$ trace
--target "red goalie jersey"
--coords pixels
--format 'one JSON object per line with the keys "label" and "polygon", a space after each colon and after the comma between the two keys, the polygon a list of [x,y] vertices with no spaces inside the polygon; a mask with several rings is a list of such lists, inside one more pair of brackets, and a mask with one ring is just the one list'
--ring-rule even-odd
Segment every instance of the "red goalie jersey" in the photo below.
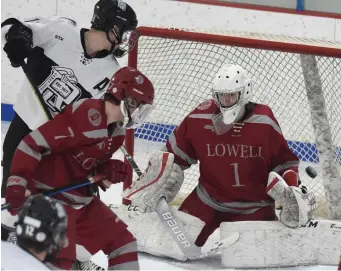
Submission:
{"label": "red goalie jersey", "polygon": [[219,109],[213,100],[207,100],[200,105],[187,116],[169,138],[166,145],[168,151],[175,154],[177,163],[185,169],[200,161],[200,171],[199,186],[213,199],[223,203],[228,203],[233,208],[239,206],[239,202],[250,202],[273,201],[266,193],[266,188],[269,172],[275,171],[280,174],[289,169],[298,171],[299,158],[290,150],[272,110],[266,105],[250,103],[246,104],[246,112],[242,120],[232,125],[228,132],[218,136],[212,124],[212,117],[219,113]]}

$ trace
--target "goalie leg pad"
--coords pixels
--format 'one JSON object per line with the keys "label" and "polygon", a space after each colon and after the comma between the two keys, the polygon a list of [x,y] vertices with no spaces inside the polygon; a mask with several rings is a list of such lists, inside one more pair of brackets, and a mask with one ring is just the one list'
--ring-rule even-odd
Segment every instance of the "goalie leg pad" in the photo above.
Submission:
{"label": "goalie leg pad", "polygon": [[304,227],[293,229],[286,227],[278,221],[256,221],[234,222],[223,222],[220,227],[222,240],[236,233],[239,233],[239,240],[229,247],[223,250],[222,255],[222,266],[229,268],[259,268],[284,267],[303,265],[337,265],[339,261],[341,246],[341,222],[326,220],[312,220]]}
{"label": "goalie leg pad", "polygon": [[134,204],[139,206],[140,210],[145,211],[154,211],[160,198],[164,197],[168,203],[174,199],[180,188],[184,179],[184,174],[182,169],[174,161],[174,154],[168,152],[156,151],[152,155],[146,170],[130,187],[123,191],[122,196],[127,199],[132,201]]}
{"label": "goalie leg pad", "polygon": [[[180,249],[170,233],[168,231],[163,223],[155,212],[149,213],[142,213],[136,212],[130,215],[124,214],[124,211],[117,210],[115,211],[118,215],[128,226],[128,230],[134,234],[137,240],[138,251],[148,253],[156,256],[173,258],[182,261],[186,261],[187,259]],[[183,223],[184,229],[192,241],[196,240],[197,237],[206,223],[197,218],[186,213],[177,210],[173,207],[171,207],[179,220]]]}

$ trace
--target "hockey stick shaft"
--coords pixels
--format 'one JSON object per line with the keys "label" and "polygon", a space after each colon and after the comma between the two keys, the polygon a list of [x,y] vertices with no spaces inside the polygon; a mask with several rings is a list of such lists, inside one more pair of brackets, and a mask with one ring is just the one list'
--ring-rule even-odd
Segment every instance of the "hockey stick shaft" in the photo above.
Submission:
{"label": "hockey stick shaft", "polygon": [[139,178],[142,174],[142,173],[138,166],[131,155],[129,154],[127,150],[124,146],[123,144],[120,148],[123,153],[125,157],[128,161],[131,166],[138,176]]}
{"label": "hockey stick shaft", "polygon": [[42,95],[39,90],[39,89],[33,82],[33,81],[28,72],[27,64],[23,61],[21,64],[22,69],[30,84],[35,93],[35,94],[39,101],[42,107],[44,112],[49,120],[51,120],[53,119],[52,115],[43,99]]}
{"label": "hockey stick shaft", "polygon": [[[164,198],[162,197],[159,201],[157,205],[155,210],[159,217],[166,227],[176,243],[184,254],[188,259],[196,259],[200,258],[201,254],[201,249],[194,244],[193,243],[186,232],[181,221],[178,219]],[[121,146],[121,150],[132,167],[139,177],[143,174],[142,173],[138,166],[132,157],[128,152],[124,146]]]}
{"label": "hockey stick shaft", "polygon": [[[73,184],[50,190],[45,191],[40,194],[47,196],[51,196],[65,192],[71,190],[81,187],[86,186],[90,184],[96,183],[103,180],[106,176],[102,175],[98,175],[91,177],[86,180],[82,182],[77,184]],[[9,208],[10,206],[9,202],[1,205],[1,210],[4,210]]]}

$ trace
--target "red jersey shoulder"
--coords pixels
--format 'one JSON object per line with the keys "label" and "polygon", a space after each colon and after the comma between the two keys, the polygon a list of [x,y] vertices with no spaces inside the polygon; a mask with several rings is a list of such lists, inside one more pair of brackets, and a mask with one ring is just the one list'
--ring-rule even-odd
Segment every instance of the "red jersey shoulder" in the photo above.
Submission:
{"label": "red jersey shoulder", "polygon": [[93,99],[82,99],[70,105],[69,110],[72,115],[72,119],[78,123],[82,127],[90,129],[99,129],[103,128],[107,126],[107,117],[105,111],[105,104],[104,100],[98,99]]}
{"label": "red jersey shoulder", "polygon": [[213,99],[208,99],[199,104],[191,113],[192,114],[198,114],[209,113],[213,113],[215,111],[216,107],[215,103]]}
{"label": "red jersey shoulder", "polygon": [[278,124],[278,121],[275,116],[272,110],[268,105],[262,104],[256,104],[255,108],[253,109],[252,114],[258,115],[262,115],[266,116],[270,118]]}

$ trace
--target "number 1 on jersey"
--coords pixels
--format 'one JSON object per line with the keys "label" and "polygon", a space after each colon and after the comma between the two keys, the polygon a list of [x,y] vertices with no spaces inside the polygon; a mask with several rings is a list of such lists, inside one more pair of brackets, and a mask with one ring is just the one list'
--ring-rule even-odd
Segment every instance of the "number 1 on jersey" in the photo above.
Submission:
{"label": "number 1 on jersey", "polygon": [[241,184],[240,181],[238,171],[238,163],[232,163],[234,164],[229,164],[234,167],[234,172],[235,180],[236,184],[234,185],[231,186],[236,186],[238,187],[245,186]]}

